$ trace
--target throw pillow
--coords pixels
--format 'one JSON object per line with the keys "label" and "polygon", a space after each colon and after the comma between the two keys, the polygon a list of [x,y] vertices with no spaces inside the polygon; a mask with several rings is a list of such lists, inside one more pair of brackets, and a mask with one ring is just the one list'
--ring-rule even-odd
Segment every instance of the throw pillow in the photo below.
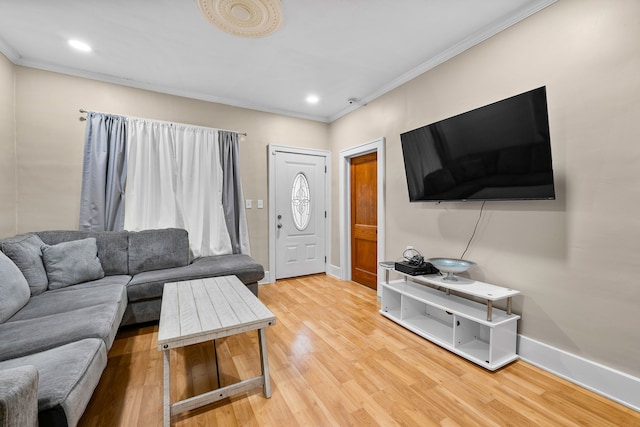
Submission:
{"label": "throw pillow", "polygon": [[31,295],[37,295],[45,291],[48,286],[48,278],[42,260],[41,246],[44,244],[37,234],[26,234],[7,239],[2,241],[2,250],[15,264],[21,271],[29,285]]}
{"label": "throw pillow", "polygon": [[57,289],[76,284],[88,281],[100,279],[105,275],[98,257],[97,256],[97,246],[95,237],[85,239],[65,242],[54,245],[49,245],[43,244],[42,249],[43,261],[48,277],[49,289]]}
{"label": "throw pillow", "polygon": [[48,230],[37,232],[37,234],[45,244],[52,245],[58,244],[63,242],[79,240],[94,237],[98,248],[98,255],[105,275],[128,275],[128,231],[95,231],[73,230]]}
{"label": "throw pillow", "polygon": [[0,323],[4,322],[11,317],[28,302],[30,295],[30,288],[24,276],[18,267],[4,254],[0,251]]}

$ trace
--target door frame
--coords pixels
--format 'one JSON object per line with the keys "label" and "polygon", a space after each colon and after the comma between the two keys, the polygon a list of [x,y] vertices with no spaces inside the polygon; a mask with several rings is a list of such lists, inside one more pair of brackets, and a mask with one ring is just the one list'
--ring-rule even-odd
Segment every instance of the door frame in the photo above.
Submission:
{"label": "door frame", "polygon": [[325,164],[327,169],[325,175],[325,207],[327,214],[324,230],[325,248],[325,254],[327,261],[325,264],[325,273],[327,269],[327,263],[331,258],[330,235],[331,213],[331,194],[330,177],[331,175],[330,152],[325,150],[292,147],[273,144],[267,146],[268,155],[268,199],[269,203],[268,216],[269,264],[269,271],[265,273],[266,282],[260,283],[271,283],[275,282],[276,272],[276,234],[274,231],[276,227],[275,184],[275,155],[279,152],[306,155],[320,156],[325,158]]}
{"label": "door frame", "polygon": [[[377,139],[345,150],[341,150],[339,154],[340,170],[339,198],[340,204],[340,220],[339,227],[340,231],[341,275],[341,280],[351,280],[351,215],[350,202],[351,198],[350,167],[352,158],[373,152],[377,152],[377,228],[378,232],[377,239],[377,255],[379,263],[385,259],[385,201],[384,195],[385,171],[385,138],[381,137]],[[380,282],[381,274],[380,268],[378,268],[378,282]],[[378,286],[378,295],[381,295],[381,286]]]}

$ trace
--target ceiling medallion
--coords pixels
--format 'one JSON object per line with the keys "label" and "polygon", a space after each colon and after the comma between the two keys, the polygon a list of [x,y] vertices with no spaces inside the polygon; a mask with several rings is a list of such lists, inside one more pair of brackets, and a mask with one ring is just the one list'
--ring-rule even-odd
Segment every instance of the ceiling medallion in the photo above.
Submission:
{"label": "ceiling medallion", "polygon": [[213,24],[220,29],[231,34],[246,37],[264,37],[276,31],[280,26],[282,19],[282,14],[280,0],[197,0],[198,5],[203,16]]}

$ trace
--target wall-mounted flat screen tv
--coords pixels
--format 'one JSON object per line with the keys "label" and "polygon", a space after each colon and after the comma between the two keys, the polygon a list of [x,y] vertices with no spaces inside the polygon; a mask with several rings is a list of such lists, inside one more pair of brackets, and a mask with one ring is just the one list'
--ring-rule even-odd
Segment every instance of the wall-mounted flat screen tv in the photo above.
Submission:
{"label": "wall-mounted flat screen tv", "polygon": [[401,139],[410,202],[429,201],[506,200],[526,200],[555,199],[546,93],[546,87],[541,87],[402,134]]}

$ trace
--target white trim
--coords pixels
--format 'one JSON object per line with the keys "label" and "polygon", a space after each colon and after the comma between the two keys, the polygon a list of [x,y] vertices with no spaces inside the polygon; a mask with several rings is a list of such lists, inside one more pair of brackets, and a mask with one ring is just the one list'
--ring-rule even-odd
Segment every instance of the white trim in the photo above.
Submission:
{"label": "white trim", "polygon": [[1,53],[15,65],[19,65],[18,62],[22,59],[18,52],[6,43],[4,40],[0,39],[0,53]]}
{"label": "white trim", "polygon": [[437,54],[421,64],[389,82],[372,93],[358,100],[357,105],[352,105],[328,117],[326,121],[330,123],[378,98],[396,88],[410,81],[441,64],[469,49],[481,43],[491,37],[501,32],[556,2],[558,0],[539,0],[508,17],[506,20],[499,22],[495,25],[487,28],[483,28],[476,33],[470,36],[444,51]]}
{"label": "white trim", "polygon": [[518,335],[518,354],[522,360],[567,380],[637,411],[640,411],[640,378],[638,378],[595,362],[540,342],[522,335]]}
{"label": "white trim", "polygon": [[308,114],[256,103],[248,101],[203,94],[199,92],[172,88],[166,85],[141,82],[102,73],[82,70],[76,68],[42,62],[29,59],[23,57],[6,43],[0,40],[0,51],[13,63],[17,65],[79,77],[125,86],[216,103],[315,121],[330,123],[372,101],[420,75],[534,14],[558,1],[556,0],[536,0],[532,4],[528,4],[522,9],[493,26],[481,29],[476,33],[429,59],[411,70],[387,83],[372,93],[359,99],[357,103],[327,116]]}
{"label": "white trim", "polygon": [[327,214],[325,222],[325,253],[327,261],[325,264],[325,273],[327,270],[328,262],[331,258],[330,232],[331,216],[331,187],[330,183],[331,171],[331,159],[329,151],[323,150],[293,147],[280,145],[268,144],[268,183],[269,217],[268,222],[269,230],[268,234],[269,246],[269,272],[265,274],[264,283],[271,283],[275,282],[276,262],[275,256],[276,252],[276,244],[275,233],[270,232],[276,228],[275,177],[275,152],[282,152],[305,155],[311,155],[324,157],[327,170],[325,174],[325,207]]}
{"label": "white trim", "polygon": [[338,279],[341,279],[342,273],[341,268],[338,266],[332,264],[328,264],[326,274],[330,276],[334,277]]}
{"label": "white trim", "polygon": [[265,275],[264,275],[263,279],[258,282],[258,285],[262,285],[272,283],[270,279],[271,279],[269,271],[265,271]]}
{"label": "white trim", "polygon": [[30,60],[18,56],[14,61],[12,58],[17,55],[7,46],[0,45],[0,53],[4,53],[7,58],[16,65],[31,68],[107,83],[171,95],[242,108],[291,117],[327,123],[329,123],[328,117],[303,113],[261,104],[249,101],[205,94],[201,92],[178,89],[164,85],[138,81],[128,79],[97,72],[87,71],[55,64],[50,64],[38,61]]}
{"label": "white trim", "polygon": [[[378,196],[377,219],[377,250],[378,262],[385,259],[385,163],[385,137],[377,139],[345,150],[341,150],[339,154],[340,170],[339,198],[340,202],[340,250],[341,258],[340,263],[341,273],[340,278],[344,280],[351,280],[350,205],[350,168],[351,158],[377,151],[377,190]],[[380,282],[381,272],[379,268],[378,273],[378,282]],[[377,293],[381,292],[380,286]]]}

